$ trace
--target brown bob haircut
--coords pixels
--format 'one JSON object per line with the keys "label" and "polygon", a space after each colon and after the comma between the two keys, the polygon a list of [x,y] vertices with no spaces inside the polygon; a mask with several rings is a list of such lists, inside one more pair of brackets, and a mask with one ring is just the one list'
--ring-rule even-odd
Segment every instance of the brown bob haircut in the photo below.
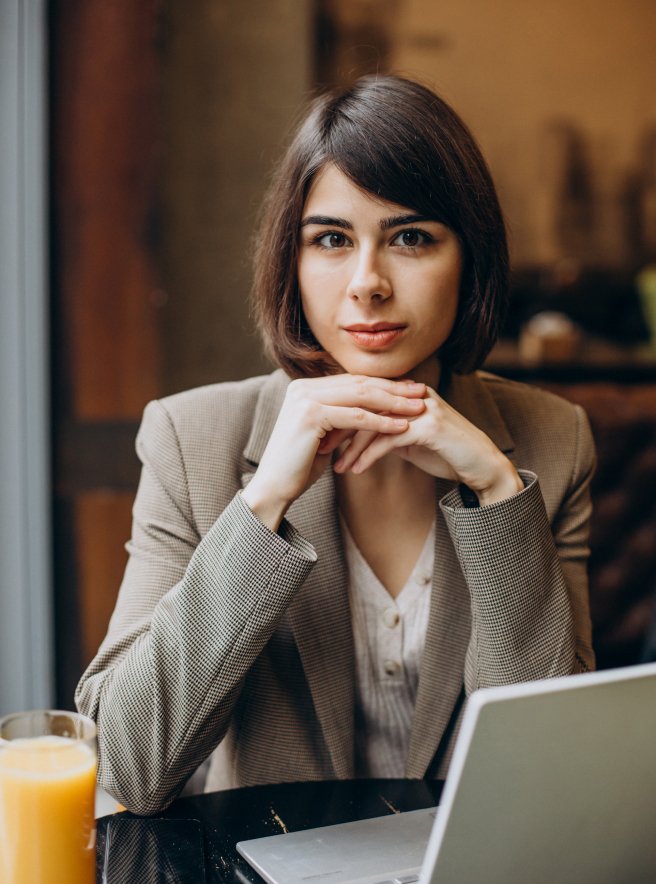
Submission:
{"label": "brown bob haircut", "polygon": [[458,237],[463,251],[463,268],[458,310],[454,328],[439,352],[444,367],[460,374],[478,369],[496,340],[507,302],[508,284],[508,253],[504,222],[489,170],[470,132],[454,111],[427,87],[396,76],[366,76],[340,94],[325,94],[315,99],[285,155],[265,201],[255,255],[253,299],[255,316],[269,356],[292,377],[315,376],[336,372],[335,364],[313,336],[303,314],[297,276],[298,247],[303,209],[313,179],[322,168],[331,163],[366,192],[445,223]]}

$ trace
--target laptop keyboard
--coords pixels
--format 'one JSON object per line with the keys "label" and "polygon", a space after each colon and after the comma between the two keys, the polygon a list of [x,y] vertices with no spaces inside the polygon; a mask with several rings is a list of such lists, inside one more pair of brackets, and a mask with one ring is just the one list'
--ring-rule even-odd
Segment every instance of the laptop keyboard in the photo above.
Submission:
{"label": "laptop keyboard", "polygon": [[375,883],[377,884],[412,884],[419,881],[419,876],[415,874],[391,879],[386,879]]}

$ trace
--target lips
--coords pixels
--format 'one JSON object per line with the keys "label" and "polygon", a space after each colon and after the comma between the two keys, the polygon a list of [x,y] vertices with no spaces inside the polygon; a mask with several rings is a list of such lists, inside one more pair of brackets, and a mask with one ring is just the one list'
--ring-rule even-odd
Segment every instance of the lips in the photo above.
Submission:
{"label": "lips", "polygon": [[385,322],[377,322],[375,323],[359,323],[344,327],[344,329],[358,345],[368,349],[378,349],[386,347],[391,344],[402,335],[406,327],[400,324]]}

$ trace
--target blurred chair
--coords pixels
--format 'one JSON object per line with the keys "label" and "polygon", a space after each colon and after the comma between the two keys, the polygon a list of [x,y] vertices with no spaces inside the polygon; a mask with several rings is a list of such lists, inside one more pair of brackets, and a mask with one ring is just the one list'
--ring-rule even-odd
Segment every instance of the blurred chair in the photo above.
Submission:
{"label": "blurred chair", "polygon": [[538,384],[584,407],[589,417],[597,446],[598,464],[592,487],[594,509],[591,526],[590,591],[594,642],[599,669],[638,663],[649,653],[656,659],[656,384],[621,385],[607,382],[574,384]]}
{"label": "blurred chair", "polygon": [[642,658],[643,662],[656,662],[656,607],[655,605],[654,617],[645,644],[643,656]]}

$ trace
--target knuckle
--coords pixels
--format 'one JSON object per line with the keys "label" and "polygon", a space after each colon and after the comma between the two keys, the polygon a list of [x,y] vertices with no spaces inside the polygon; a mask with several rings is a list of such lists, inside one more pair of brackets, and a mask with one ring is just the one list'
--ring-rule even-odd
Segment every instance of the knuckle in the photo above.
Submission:
{"label": "knuckle", "polygon": [[319,405],[310,399],[300,398],[295,402],[297,419],[302,427],[308,427],[315,426],[319,421],[321,416]]}
{"label": "knuckle", "polygon": [[320,421],[322,416],[321,413],[322,409],[318,403],[309,399],[303,401],[304,412],[307,419],[312,422]]}
{"label": "knuckle", "polygon": [[369,391],[370,386],[368,377],[362,376],[356,376],[355,378],[354,393],[357,398],[362,399],[366,397]]}
{"label": "knuckle", "polygon": [[367,412],[363,409],[357,407],[353,409],[353,417],[356,422],[361,423],[365,422],[367,416]]}
{"label": "knuckle", "polygon": [[302,397],[304,393],[304,389],[305,385],[303,379],[296,379],[291,381],[288,387],[287,394],[290,397],[294,399],[298,399]]}

